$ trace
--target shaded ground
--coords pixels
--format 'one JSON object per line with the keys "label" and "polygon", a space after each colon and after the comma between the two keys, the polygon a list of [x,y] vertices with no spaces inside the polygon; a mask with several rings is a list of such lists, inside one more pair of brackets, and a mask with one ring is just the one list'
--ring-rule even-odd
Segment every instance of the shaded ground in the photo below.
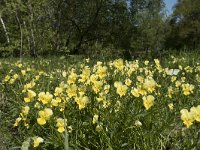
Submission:
{"label": "shaded ground", "polygon": [[5,103],[5,98],[3,94],[2,94],[0,90],[0,150],[7,150],[6,147],[6,141],[7,141],[5,137],[5,134],[9,132],[5,132],[4,128],[5,130],[5,123],[2,121],[4,120],[3,115],[3,110]]}
{"label": "shaded ground", "polygon": [[2,134],[3,135],[0,130],[0,150],[6,150],[5,143],[4,145],[5,141],[4,142],[3,138]]}

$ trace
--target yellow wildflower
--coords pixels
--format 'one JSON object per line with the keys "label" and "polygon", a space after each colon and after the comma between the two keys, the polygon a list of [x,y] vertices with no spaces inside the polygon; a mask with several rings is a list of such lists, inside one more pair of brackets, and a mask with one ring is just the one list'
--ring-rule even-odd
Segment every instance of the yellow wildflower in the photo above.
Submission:
{"label": "yellow wildflower", "polygon": [[194,119],[199,122],[200,122],[200,105],[196,106],[198,107],[193,107],[190,109],[191,113],[192,111],[194,115]]}
{"label": "yellow wildflower", "polygon": [[98,120],[99,117],[96,113],[93,117],[93,119],[92,123],[95,124],[99,121]]}
{"label": "yellow wildflower", "polygon": [[154,79],[152,78],[147,78],[146,80],[145,78],[143,85],[144,89],[145,89],[149,92],[153,92],[154,91],[157,84],[156,83]]}
{"label": "yellow wildflower", "polygon": [[118,59],[113,62],[113,63],[116,68],[121,71],[123,70],[124,64],[123,59]]}
{"label": "yellow wildflower", "polygon": [[39,118],[37,120],[38,124],[42,125],[46,124],[46,120],[47,120],[53,115],[53,111],[49,108],[45,108],[43,111],[39,111],[38,115],[39,113]]}
{"label": "yellow wildflower", "polygon": [[174,109],[174,107],[173,103],[169,103],[171,104],[168,104],[169,109],[172,110]]}
{"label": "yellow wildflower", "polygon": [[34,148],[39,146],[39,144],[44,142],[44,139],[40,137],[35,137],[33,138],[34,142],[33,140],[33,146]]}
{"label": "yellow wildflower", "polygon": [[131,80],[127,78],[125,81],[125,84],[128,86],[130,86],[132,82]]}
{"label": "yellow wildflower", "polygon": [[38,100],[42,102],[44,104],[48,104],[50,101],[51,103],[51,101],[53,97],[53,95],[48,92],[44,93],[46,92],[40,92],[38,95]]}
{"label": "yellow wildflower", "polygon": [[187,109],[183,109],[179,112],[181,113],[181,118],[183,121],[183,122],[186,126],[188,128],[193,124],[194,118],[194,114],[192,112],[188,112],[188,110]]}
{"label": "yellow wildflower", "polygon": [[23,118],[19,117],[15,120],[15,122],[13,126],[15,127],[19,125],[19,123],[22,119]]}
{"label": "yellow wildflower", "polygon": [[101,81],[95,81],[92,86],[92,88],[96,94],[100,91],[103,85],[103,82]]}
{"label": "yellow wildflower", "polygon": [[67,83],[70,84],[74,84],[75,83],[77,78],[77,74],[73,72],[75,71],[73,69],[72,71],[68,77]]}
{"label": "yellow wildflower", "polygon": [[190,84],[182,84],[182,86],[183,94],[186,95],[186,96],[191,94],[192,92],[193,94],[194,85]]}
{"label": "yellow wildflower", "polygon": [[66,91],[69,97],[69,98],[73,97],[77,95],[77,86],[74,84],[68,86]]}
{"label": "yellow wildflower", "polygon": [[149,109],[153,106],[154,102],[154,98],[155,100],[154,96],[150,95],[146,96],[148,97],[144,96],[143,99],[143,103],[147,111]]}
{"label": "yellow wildflower", "polygon": [[89,98],[86,96],[82,97],[81,95],[80,97],[76,97],[75,100],[78,105],[80,110],[86,107],[87,103],[89,102]]}
{"label": "yellow wildflower", "polygon": [[139,97],[140,95],[139,90],[136,88],[135,88],[131,90],[131,94],[136,97]]}
{"label": "yellow wildflower", "polygon": [[6,77],[4,79],[5,82],[9,81],[11,77],[8,75],[6,75]]}
{"label": "yellow wildflower", "polygon": [[59,118],[55,121],[57,122],[56,127],[58,127],[57,131],[58,129],[58,132],[63,133],[65,130],[65,120],[61,118]]}
{"label": "yellow wildflower", "polygon": [[119,93],[120,97],[124,96],[126,93],[128,88],[125,84],[124,86],[121,82],[115,82],[114,85],[117,89],[116,93],[117,92],[118,95]]}
{"label": "yellow wildflower", "polygon": [[54,96],[55,94],[55,96],[59,96],[63,91],[64,90],[60,87],[56,87],[55,90]]}
{"label": "yellow wildflower", "polygon": [[105,66],[101,67],[103,66],[98,66],[97,72],[96,73],[99,77],[101,79],[105,77],[107,72],[107,67]]}

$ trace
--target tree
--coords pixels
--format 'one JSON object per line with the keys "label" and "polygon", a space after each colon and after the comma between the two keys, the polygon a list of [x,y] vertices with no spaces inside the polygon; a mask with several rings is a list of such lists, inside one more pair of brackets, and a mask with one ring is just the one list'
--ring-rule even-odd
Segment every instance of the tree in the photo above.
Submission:
{"label": "tree", "polygon": [[[174,13],[173,14],[170,22],[171,28],[171,32],[170,36],[172,37],[168,37],[167,44],[174,48],[180,49],[184,47],[192,49],[196,49],[200,47],[200,2],[199,0],[179,0],[174,9]],[[175,40],[176,38],[176,43],[171,42],[174,40]]]}

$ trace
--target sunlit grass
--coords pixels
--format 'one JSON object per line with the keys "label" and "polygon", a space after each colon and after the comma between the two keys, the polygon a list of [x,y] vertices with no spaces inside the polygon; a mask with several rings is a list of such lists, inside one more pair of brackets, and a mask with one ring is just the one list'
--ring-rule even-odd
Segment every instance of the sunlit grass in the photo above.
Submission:
{"label": "sunlit grass", "polygon": [[200,65],[199,54],[185,53],[177,55],[168,55],[164,58],[154,59],[153,58],[128,61],[122,59],[108,60],[73,59],[61,57],[62,58],[36,59],[26,58],[21,61],[17,59],[2,59],[0,64],[1,92],[0,113],[1,120],[0,124],[3,128],[0,131],[4,136],[5,146],[10,147],[20,148],[23,144],[28,142],[30,148],[45,149],[109,149],[142,149],[146,150],[153,149],[187,149],[198,148],[200,145],[199,137],[200,135],[199,130],[200,124],[198,118],[200,113],[198,109],[200,104]]}

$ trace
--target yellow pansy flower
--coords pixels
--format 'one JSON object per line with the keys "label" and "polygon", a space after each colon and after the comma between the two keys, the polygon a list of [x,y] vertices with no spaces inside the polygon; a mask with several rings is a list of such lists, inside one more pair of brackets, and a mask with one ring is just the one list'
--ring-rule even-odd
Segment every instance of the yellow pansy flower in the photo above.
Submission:
{"label": "yellow pansy flower", "polygon": [[37,120],[38,124],[42,125],[46,124],[46,120],[47,120],[53,115],[53,111],[49,108],[45,108],[43,111],[39,111],[38,115],[39,113],[39,118],[37,118]]}
{"label": "yellow pansy flower", "polygon": [[40,137],[34,137],[33,140],[34,140],[33,143],[33,147],[35,148],[39,146],[41,142],[42,144],[44,141],[44,139]]}
{"label": "yellow pansy flower", "polygon": [[47,103],[51,102],[51,101],[53,97],[53,95],[48,92],[44,93],[46,92],[40,92],[38,95],[38,100],[42,102],[43,104],[47,104]]}
{"label": "yellow pansy flower", "polygon": [[68,86],[66,91],[68,95],[69,98],[73,97],[77,95],[77,86],[74,84]]}
{"label": "yellow pansy flower", "polygon": [[146,109],[147,110],[151,108],[154,104],[154,98],[155,100],[154,96],[150,95],[146,96],[144,96],[143,99],[143,103]]}
{"label": "yellow pansy flower", "polygon": [[80,97],[76,97],[75,100],[78,105],[80,110],[86,107],[87,103],[89,102],[89,98],[86,96],[82,97],[81,95]]}
{"label": "yellow pansy flower", "polygon": [[200,122],[200,105],[196,106],[198,107],[193,107],[190,109],[191,113],[192,111],[194,115],[194,119],[199,122]]}
{"label": "yellow pansy flower", "polygon": [[59,118],[55,121],[57,122],[56,127],[58,127],[57,131],[58,129],[58,132],[63,133],[65,130],[65,120],[61,118]]}
{"label": "yellow pansy flower", "polygon": [[179,112],[181,113],[181,118],[183,121],[183,122],[186,126],[188,128],[193,124],[194,118],[194,113],[190,112],[189,113],[187,109],[183,109]]}

